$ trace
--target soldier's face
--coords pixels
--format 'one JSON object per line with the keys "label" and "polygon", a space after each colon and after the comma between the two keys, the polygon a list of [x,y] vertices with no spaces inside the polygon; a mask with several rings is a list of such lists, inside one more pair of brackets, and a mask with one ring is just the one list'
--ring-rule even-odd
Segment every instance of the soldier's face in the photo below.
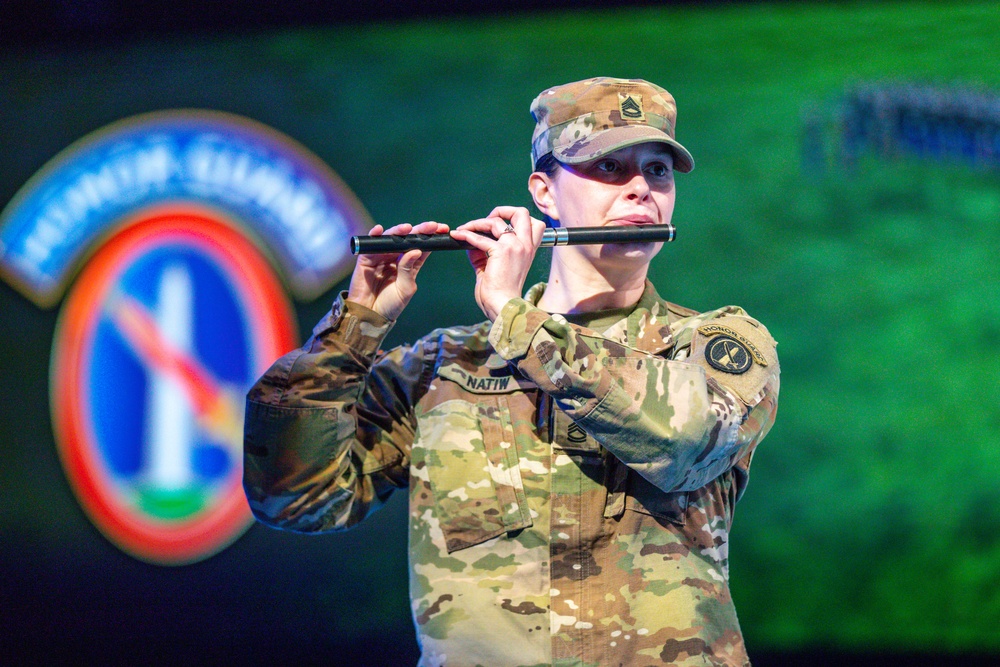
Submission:
{"label": "soldier's face", "polygon": [[[624,148],[592,161],[576,165],[566,165],[547,181],[545,194],[550,205],[544,212],[564,227],[584,227],[665,224],[671,221],[675,200],[673,158],[669,148],[661,143],[646,143]],[[620,246],[574,246],[584,253],[593,254],[592,260],[631,257],[649,262],[663,244],[643,243]]]}
{"label": "soldier's face", "polygon": [[598,159],[577,165],[565,165],[553,178],[553,192],[557,210],[555,218],[565,227],[657,224],[670,222],[674,206],[675,194],[672,153],[663,143],[645,143],[621,149]]}

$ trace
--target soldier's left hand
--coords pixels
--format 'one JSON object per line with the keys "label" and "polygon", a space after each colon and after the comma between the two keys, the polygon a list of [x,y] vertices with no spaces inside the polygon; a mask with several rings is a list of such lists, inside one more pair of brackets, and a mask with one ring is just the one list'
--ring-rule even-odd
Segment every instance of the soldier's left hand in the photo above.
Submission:
{"label": "soldier's left hand", "polygon": [[525,207],[497,206],[485,218],[469,221],[451,232],[455,239],[466,242],[474,247],[467,252],[476,276],[475,296],[477,303],[490,320],[495,320],[503,306],[511,299],[522,296],[524,283],[545,229],[545,223],[531,217]]}

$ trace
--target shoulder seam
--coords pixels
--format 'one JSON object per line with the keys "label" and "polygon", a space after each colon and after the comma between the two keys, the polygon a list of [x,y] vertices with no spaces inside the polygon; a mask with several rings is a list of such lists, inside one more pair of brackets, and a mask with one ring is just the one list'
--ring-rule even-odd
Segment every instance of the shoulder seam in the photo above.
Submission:
{"label": "shoulder seam", "polygon": [[664,301],[666,308],[671,312],[682,317],[687,317],[700,314],[699,311],[676,304],[668,301]]}

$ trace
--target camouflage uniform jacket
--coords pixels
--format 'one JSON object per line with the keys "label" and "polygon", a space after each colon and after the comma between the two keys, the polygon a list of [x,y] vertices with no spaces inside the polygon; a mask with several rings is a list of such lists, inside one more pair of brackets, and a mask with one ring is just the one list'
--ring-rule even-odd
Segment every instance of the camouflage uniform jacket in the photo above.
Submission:
{"label": "camouflage uniform jacket", "polygon": [[245,487],[253,513],[264,523],[303,532],[345,529],[366,517],[397,488],[409,487],[410,598],[424,666],[628,665],[749,665],[728,585],[728,538],[735,503],[745,488],[752,450],[773,424],[778,390],[778,365],[773,342],[766,329],[735,306],[700,314],[662,301],[648,283],[636,310],[601,336],[534,307],[545,285],[507,303],[494,323],[436,330],[416,343],[384,353],[378,347],[392,323],[341,296],[304,346],[276,362],[249,393],[246,427]]}

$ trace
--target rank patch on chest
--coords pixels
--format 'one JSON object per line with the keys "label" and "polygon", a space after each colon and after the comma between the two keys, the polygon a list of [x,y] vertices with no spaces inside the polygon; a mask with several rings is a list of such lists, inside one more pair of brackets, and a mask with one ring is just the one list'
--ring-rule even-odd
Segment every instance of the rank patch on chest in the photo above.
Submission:
{"label": "rank patch on chest", "polygon": [[642,102],[642,96],[637,94],[625,94],[619,93],[619,108],[621,116],[626,119],[633,120],[645,120]]}
{"label": "rank patch on chest", "polygon": [[578,445],[586,442],[587,438],[586,432],[579,426],[575,423],[570,423],[567,428],[567,440],[571,443]]}
{"label": "rank patch on chest", "polygon": [[748,350],[742,343],[727,335],[720,335],[712,338],[705,349],[705,357],[707,361],[713,368],[727,373],[736,374],[745,373],[753,365],[753,360]]}

